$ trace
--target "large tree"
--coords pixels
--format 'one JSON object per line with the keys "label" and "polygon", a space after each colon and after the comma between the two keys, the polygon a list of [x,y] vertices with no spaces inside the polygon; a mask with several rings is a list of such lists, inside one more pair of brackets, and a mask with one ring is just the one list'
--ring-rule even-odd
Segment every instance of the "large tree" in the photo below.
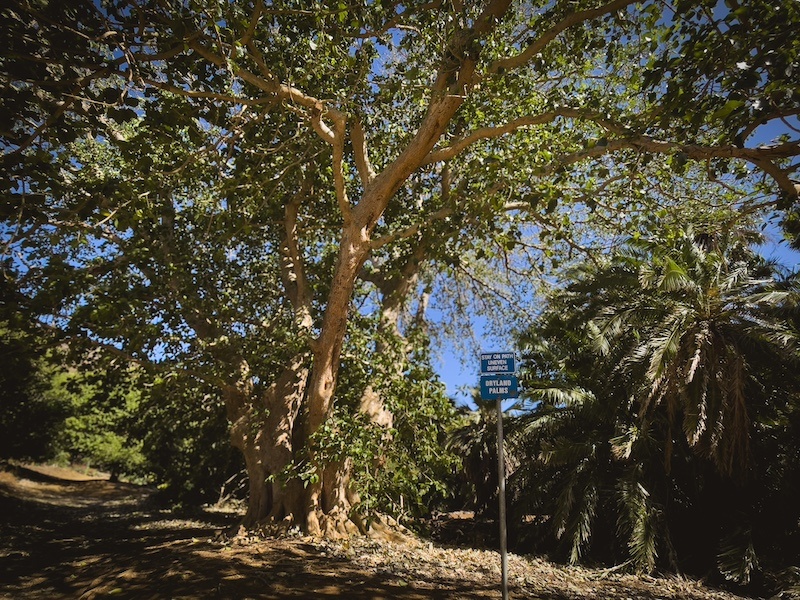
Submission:
{"label": "large tree", "polygon": [[568,233],[571,221],[632,226],[656,204],[674,202],[659,173],[669,164],[677,174],[694,160],[705,164],[711,186],[746,181],[760,202],[796,198],[791,161],[800,148],[794,138],[756,147],[749,141],[758,124],[797,115],[798,98],[789,73],[797,64],[796,6],[762,2],[716,10],[710,2],[638,5],[631,0],[513,3],[509,0],[346,3],[153,1],[61,2],[18,0],[3,9],[3,166],[11,176],[3,212],[5,249],[16,256],[12,271],[43,323],[138,361],[168,364],[215,383],[224,395],[234,444],[244,455],[251,482],[247,523],[290,518],[312,533],[353,530],[349,460],[328,460],[318,445],[337,404],[390,425],[376,381],[412,373],[411,369],[371,369],[352,386],[337,386],[339,374],[364,363],[364,349],[407,359],[406,337],[415,324],[407,309],[423,309],[434,264],[458,270],[466,256],[495,258],[514,272],[507,252],[518,247],[549,259],[559,245],[580,246]]}

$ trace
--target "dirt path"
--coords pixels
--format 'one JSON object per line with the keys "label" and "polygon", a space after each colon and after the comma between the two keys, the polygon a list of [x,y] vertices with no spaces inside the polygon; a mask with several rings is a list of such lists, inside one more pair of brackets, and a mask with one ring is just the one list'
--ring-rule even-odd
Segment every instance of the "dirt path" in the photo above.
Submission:
{"label": "dirt path", "polygon": [[[206,511],[190,519],[153,508],[146,488],[88,478],[68,470],[17,468],[0,472],[0,598],[18,599],[105,598],[227,598],[236,599],[329,598],[413,600],[427,598],[478,599],[499,598],[497,555],[492,552],[438,547],[414,539],[400,545],[360,540],[331,544],[300,537],[288,539],[237,538],[231,541],[215,541],[216,533],[236,523],[237,515]],[[652,600],[657,599],[736,600],[737,596],[709,590],[687,580],[609,575],[589,570],[558,567],[544,561],[511,556],[511,597],[553,600],[576,599]]]}

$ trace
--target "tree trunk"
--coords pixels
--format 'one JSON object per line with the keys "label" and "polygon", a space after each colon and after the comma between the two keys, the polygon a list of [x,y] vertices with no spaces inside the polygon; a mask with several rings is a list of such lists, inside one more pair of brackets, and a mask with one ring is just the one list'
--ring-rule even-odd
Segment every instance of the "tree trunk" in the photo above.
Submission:
{"label": "tree trunk", "polygon": [[[359,272],[369,254],[369,246],[364,237],[364,228],[353,227],[343,236],[346,241],[340,254],[334,281],[336,297],[332,294],[325,316],[322,335],[316,347],[314,367],[308,396],[309,418],[306,424],[306,436],[310,436],[320,428],[330,412],[335,388],[342,343],[344,338],[352,291]],[[306,530],[313,535],[333,536],[350,534],[357,530],[366,533],[366,526],[351,510],[358,500],[350,485],[350,461],[319,466],[319,481],[309,486],[307,497]],[[427,249],[427,244],[421,244],[399,275],[378,285],[382,293],[381,319],[380,328],[384,334],[402,337],[398,325],[404,305],[417,280],[421,262]],[[392,426],[393,416],[371,384],[364,392],[359,410],[369,416],[370,420],[387,428]],[[389,352],[385,344],[379,341],[375,352]],[[379,523],[376,529],[379,534],[386,533]],[[398,368],[402,369],[402,357],[397,356]],[[348,233],[355,236],[357,242],[350,242]]]}
{"label": "tree trunk", "polygon": [[[307,444],[329,416],[337,379],[341,351],[346,329],[350,303],[357,276],[369,253],[369,242],[367,230],[352,223],[343,230],[342,242],[320,335],[314,346],[314,363],[309,384],[303,438]],[[352,504],[346,464],[323,466],[312,453],[309,457],[312,465],[317,469],[317,480],[308,485],[306,492],[306,531],[312,535],[330,534],[334,531],[347,532],[350,528],[350,511]]]}
{"label": "tree trunk", "polygon": [[302,514],[302,484],[294,478],[284,480],[283,471],[294,459],[293,436],[295,422],[304,396],[309,374],[306,356],[300,355],[295,357],[269,388],[258,394],[246,381],[239,386],[225,390],[226,407],[231,424],[230,437],[232,445],[240,450],[244,456],[249,482],[248,508],[242,524],[249,528],[262,523],[284,521],[288,524],[296,523],[298,515]]}
{"label": "tree trunk", "polygon": [[[230,428],[231,443],[244,455],[249,481],[248,510],[241,524],[248,528],[281,521],[303,527],[309,534],[333,537],[367,532],[362,523],[351,515],[351,509],[358,499],[350,487],[350,462],[323,464],[308,449],[313,436],[329,416],[347,321],[349,305],[358,272],[368,255],[369,245],[363,231],[350,228],[345,233],[320,337],[314,343],[313,370],[309,369],[307,355],[297,355],[269,388],[259,394],[252,385],[248,365],[242,362],[240,384],[224,389]],[[316,478],[305,486],[296,478],[285,479],[279,476],[292,461],[307,462],[316,470]]]}
{"label": "tree trunk", "polygon": [[[320,333],[313,345],[313,366],[308,385],[302,431],[299,436],[306,447],[329,416],[335,391],[342,347],[346,332],[351,299],[359,273],[371,251],[371,233],[394,193],[425,157],[441,134],[443,128],[462,102],[461,98],[446,96],[433,103],[415,139],[392,165],[375,178],[369,190],[353,208],[344,224],[338,256]],[[322,465],[312,451],[308,453],[309,464],[315,468],[317,477],[305,489],[305,530],[311,535],[331,535],[351,531],[353,517],[350,513],[353,503],[346,463],[339,465]]]}

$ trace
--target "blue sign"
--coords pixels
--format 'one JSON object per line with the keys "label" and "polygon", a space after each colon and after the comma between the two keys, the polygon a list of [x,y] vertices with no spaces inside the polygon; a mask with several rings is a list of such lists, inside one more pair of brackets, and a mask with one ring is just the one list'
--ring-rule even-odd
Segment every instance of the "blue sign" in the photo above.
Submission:
{"label": "blue sign", "polygon": [[485,375],[481,376],[480,383],[481,396],[483,400],[499,399],[516,398],[518,394],[518,380],[515,375],[505,374],[499,375]]}
{"label": "blue sign", "polygon": [[514,352],[495,352],[491,353],[481,353],[481,373],[486,375],[493,374],[512,374],[516,372],[516,357]]}

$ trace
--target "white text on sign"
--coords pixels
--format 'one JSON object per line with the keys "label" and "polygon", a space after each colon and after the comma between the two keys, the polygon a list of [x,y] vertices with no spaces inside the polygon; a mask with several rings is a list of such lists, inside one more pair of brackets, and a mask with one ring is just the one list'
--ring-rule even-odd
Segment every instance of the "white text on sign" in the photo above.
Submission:
{"label": "white text on sign", "polygon": [[481,354],[481,372],[485,374],[507,374],[515,372],[516,368],[514,352],[498,352],[496,353],[485,353]]}

